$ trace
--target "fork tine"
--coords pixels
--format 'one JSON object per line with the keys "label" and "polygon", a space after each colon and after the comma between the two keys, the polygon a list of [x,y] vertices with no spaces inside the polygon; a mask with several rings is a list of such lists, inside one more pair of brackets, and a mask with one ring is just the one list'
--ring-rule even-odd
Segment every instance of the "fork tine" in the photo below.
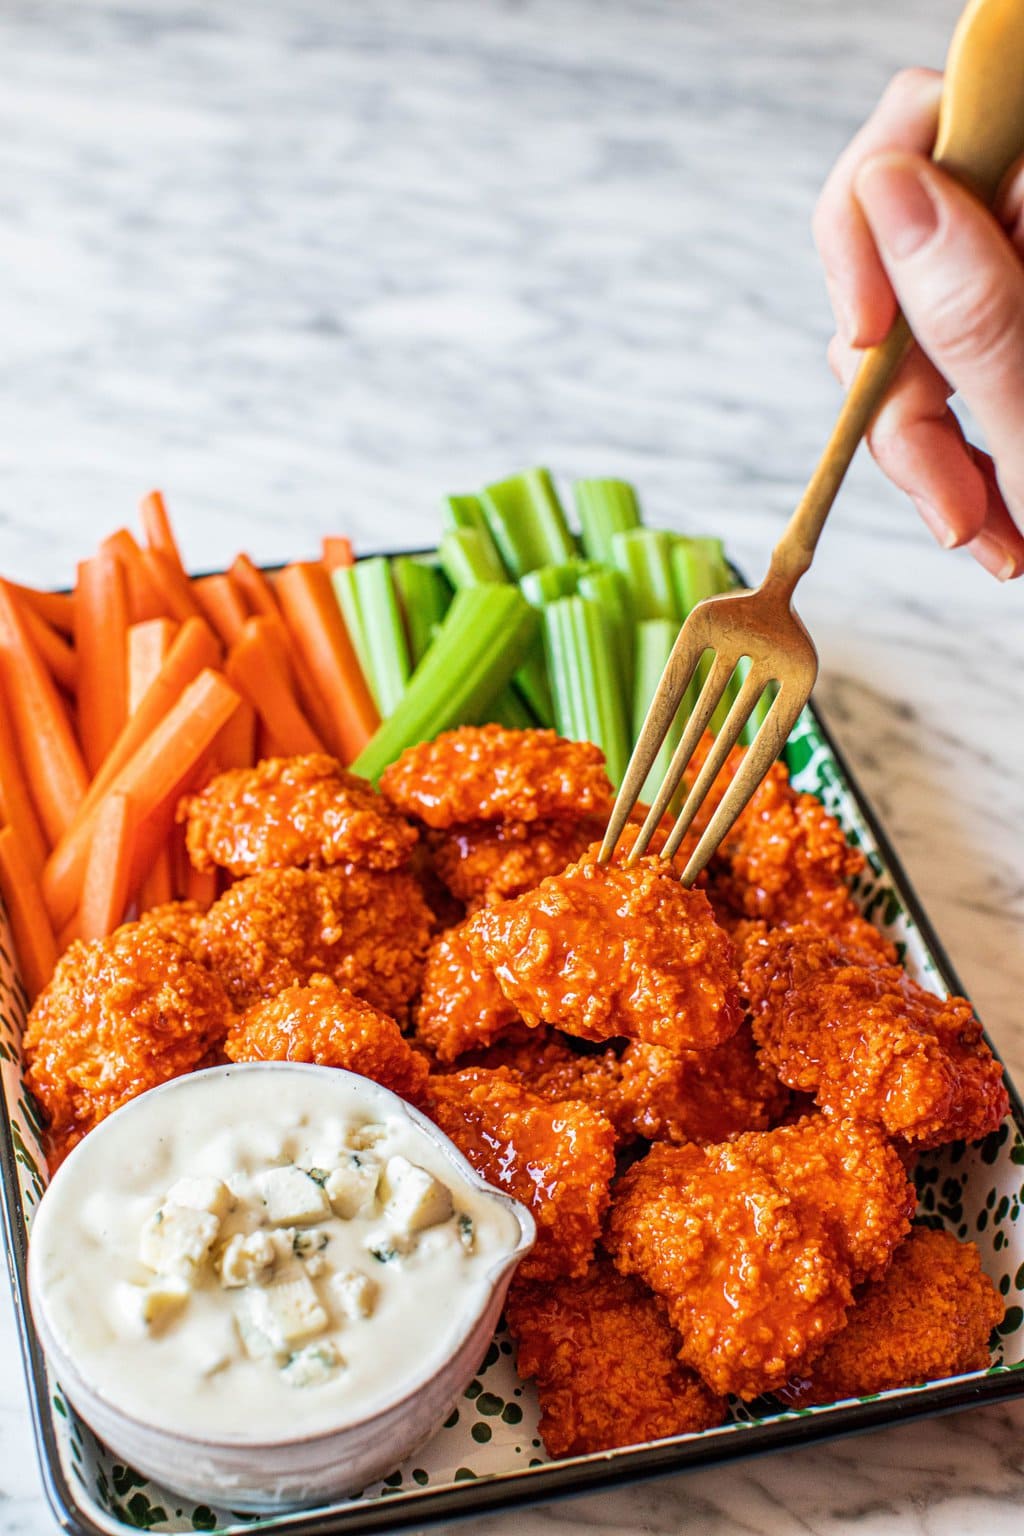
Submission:
{"label": "fork tine", "polygon": [[599,855],[599,862],[606,863],[611,857],[663,742],[671,722],[680,705],[705,648],[702,643],[697,646],[688,632],[689,624],[684,623],[670,653],[669,658],[646,715],[611,813]]}
{"label": "fork tine", "polygon": [[669,859],[675,854],[699,809],[761,694],[771,679],[753,663],[741,686],[715,739],[714,744],[685,800],[663,851],[663,857]]}
{"label": "fork tine", "polygon": [[723,663],[720,655],[716,654],[714,660],[649,812],[627,861],[630,865],[644,854],[671,800],[701,738],[717,706],[735,666]]}
{"label": "fork tine", "polygon": [[690,886],[706,865],[717,847],[725,838],[784,745],[805,701],[805,696],[799,687],[794,692],[783,683],[753,742],[748,749],[738,772],[704,831],[681,876],[682,884]]}

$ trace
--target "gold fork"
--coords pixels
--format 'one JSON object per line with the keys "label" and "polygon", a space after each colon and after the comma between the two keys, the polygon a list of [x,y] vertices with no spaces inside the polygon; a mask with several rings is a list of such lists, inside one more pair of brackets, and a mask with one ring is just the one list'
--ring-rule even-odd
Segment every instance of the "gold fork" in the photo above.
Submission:
{"label": "gold fork", "polygon": [[[810,565],[825,522],[853,456],[914,338],[901,314],[884,342],[865,352],[822,457],[771,558],[768,572],[760,587],[710,598],[698,604],[685,620],[648,711],[614,807],[601,850],[602,862],[610,859],[703,655],[713,652],[705,680],[668,769],[627,861],[631,863],[646,851],[739,662],[749,658],[747,673],[662,849],[665,859],[674,856],[765,687],[775,686],[775,696],[737,772],[686,863],[680,879],[689,886],[711,858],[782,749],[811,692],[819,665],[811,636],[790,604],[797,582]],[[990,204],[1005,174],[1024,149],[1024,0],[970,0],[958,23],[947,58],[934,160]]]}

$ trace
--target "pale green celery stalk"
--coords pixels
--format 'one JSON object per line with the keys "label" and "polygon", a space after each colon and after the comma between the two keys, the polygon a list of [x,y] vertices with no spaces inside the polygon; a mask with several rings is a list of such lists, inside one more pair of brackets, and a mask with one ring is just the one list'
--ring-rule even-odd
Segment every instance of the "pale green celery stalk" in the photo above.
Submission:
{"label": "pale green celery stalk", "polygon": [[[487,535],[473,528],[466,527],[452,530],[443,535],[438,552],[442,568],[456,590],[470,589],[482,583],[502,583],[507,581],[507,575]],[[546,725],[553,723],[553,703],[544,665],[543,653],[538,636],[538,642],[516,673],[515,684],[533,717]],[[516,706],[508,704],[505,712],[512,713]]]}
{"label": "pale green celery stalk", "polygon": [[537,724],[536,719],[515,687],[509,686],[503,690],[487,711],[486,720],[480,723],[494,722],[509,729],[520,730],[535,728]]}
{"label": "pale green celery stalk", "polygon": [[672,565],[672,551],[677,537],[665,531],[641,528],[613,534],[611,540],[613,563],[623,574],[629,587],[637,622],[658,618],[679,619]]}
{"label": "pale green celery stalk", "polygon": [[578,595],[559,598],[542,609],[546,652],[555,700],[556,724],[561,734],[573,739],[588,740],[599,746],[605,754],[608,774],[614,784],[620,784],[629,758],[629,743],[627,721],[619,683],[618,665],[608,622],[599,605]]}
{"label": "pale green celery stalk", "polygon": [[575,481],[573,488],[577,513],[580,523],[583,548],[589,559],[608,565],[613,563],[612,535],[639,528],[641,524],[640,506],[634,489],[629,483],[613,478],[593,478]]}
{"label": "pale green celery stalk", "polygon": [[384,719],[392,713],[402,696],[411,671],[407,642],[388,560],[384,556],[358,560],[352,567],[338,569],[333,576],[335,590],[351,635],[350,612],[357,618],[365,662],[358,642],[353,641],[379,712]]}
{"label": "pale green celery stalk", "polygon": [[[672,569],[679,606],[683,619],[700,601],[731,589],[733,582],[723,551],[721,541],[717,539],[680,537],[675,542],[671,557]],[[709,729],[715,735],[720,729],[736,696],[738,688],[737,674],[733,674],[709,723]],[[707,653],[701,660],[686,700],[687,707],[692,708],[707,678],[711,662]]]}
{"label": "pale green celery stalk", "polygon": [[479,496],[469,493],[448,495],[442,498],[442,525],[445,530],[461,528],[474,528],[481,532],[487,532],[487,526]]}
{"label": "pale green celery stalk", "polygon": [[549,471],[544,468],[535,468],[485,487],[480,498],[489,529],[503,561],[511,574],[517,580],[539,566],[562,563],[576,557],[577,548],[569,529]]}
{"label": "pale green celery stalk", "polygon": [[551,564],[538,567],[524,575],[520,581],[520,587],[527,599],[537,608],[561,597],[572,595],[577,591],[580,580],[589,572],[596,569],[591,562],[575,559],[557,565]]}
{"label": "pale green celery stalk", "polygon": [[[749,746],[766,718],[777,692],[775,684],[769,684],[762,692],[754,706],[750,716],[740,735],[740,743]],[[737,665],[737,686],[741,686],[750,671],[750,659],[744,656]]]}
{"label": "pale green celery stalk", "polygon": [[352,765],[352,770],[374,781],[408,747],[458,725],[482,721],[505,688],[537,635],[537,615],[514,585],[482,584],[458,590],[434,641],[410,679],[402,699]]}
{"label": "pale green celery stalk", "polygon": [[620,571],[610,567],[592,566],[580,574],[578,582],[579,595],[598,604],[609,624],[614,652],[617,658],[623,699],[628,712],[632,706],[634,663],[634,612],[628,584]]}
{"label": "pale green celery stalk", "polygon": [[[370,649],[362,614],[360,591],[355,581],[356,563],[348,567],[340,567],[332,573],[332,585],[350,639],[356,654],[363,675],[367,680],[372,692]],[[375,699],[379,711],[379,702]]]}
{"label": "pale green celery stalk", "polygon": [[403,616],[411,663],[413,667],[417,666],[428,648],[451,602],[452,589],[446,577],[432,559],[412,556],[399,556],[392,559],[392,576]]}
{"label": "pale green celery stalk", "polygon": [[[678,625],[675,620],[656,618],[640,622],[636,627],[636,649],[632,717],[632,736],[636,740],[678,634]],[[652,802],[668,769],[675,750],[679,743],[689,710],[687,697],[677,712],[641,792],[641,799],[648,803]]]}

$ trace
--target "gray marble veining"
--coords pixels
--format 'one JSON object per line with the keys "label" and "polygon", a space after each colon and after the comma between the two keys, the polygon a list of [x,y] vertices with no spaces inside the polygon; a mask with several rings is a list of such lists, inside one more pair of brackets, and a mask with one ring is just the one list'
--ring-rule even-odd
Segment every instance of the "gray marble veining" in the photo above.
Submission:
{"label": "gray marble veining", "polygon": [[[366,547],[432,540],[437,496],[541,460],[562,474],[617,472],[636,479],[652,520],[723,531],[738,562],[757,573],[827,432],[838,394],[823,362],[829,315],[807,228],[815,193],[832,159],[899,64],[941,62],[957,0],[763,0],[746,5],[697,0],[535,0],[531,3],[271,0],[2,0],[0,122],[0,567],[19,577],[60,583],[100,534],[131,518],[138,495],[154,483],[167,490],[191,563],[212,568],[243,546],[268,561],[312,550],[322,531],[349,531]],[[1024,1080],[1024,888],[1018,764],[1024,744],[1022,588],[999,588],[962,555],[945,555],[867,461],[856,464],[801,600],[823,658],[822,701],[1018,1079]],[[1023,1409],[993,1409],[478,1523],[485,1536],[544,1536],[569,1529],[734,1536],[1010,1536],[1024,1528]],[[7,1298],[0,1310],[0,1536],[38,1536],[54,1528],[38,1490]]]}

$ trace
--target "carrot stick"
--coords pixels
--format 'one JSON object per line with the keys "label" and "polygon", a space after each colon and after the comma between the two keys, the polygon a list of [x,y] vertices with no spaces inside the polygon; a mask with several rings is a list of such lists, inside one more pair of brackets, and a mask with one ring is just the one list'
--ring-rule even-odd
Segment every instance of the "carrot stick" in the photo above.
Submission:
{"label": "carrot stick", "polygon": [[324,745],[301,711],[293,694],[285,660],[280,653],[276,629],[271,619],[253,618],[246,622],[240,639],[229,653],[225,669],[228,679],[248,701],[277,745],[281,756],[324,752]]}
{"label": "carrot stick", "polygon": [[251,767],[254,763],[256,714],[253,707],[244,697],[218,736],[212,750],[219,771],[230,769]]}
{"label": "carrot stick", "polygon": [[138,905],[140,914],[174,899],[174,892],[172,884],[170,850],[165,842],[156,852],[144,877],[140,888]]}
{"label": "carrot stick", "polygon": [[379,717],[354,652],[326,571],[319,563],[298,563],[287,566],[278,576],[276,589],[288,627],[297,649],[312,674],[321,700],[330,713],[332,730],[329,743],[344,764],[353,761],[379,725]]}
{"label": "carrot stick", "polygon": [[154,489],[141,500],[139,510],[144,534],[149,547],[163,552],[176,566],[184,576],[185,572],[178,544],[173,531],[162,493]]}
{"label": "carrot stick", "polygon": [[128,631],[127,643],[128,687],[128,713],[133,715],[146,692],[162,668],[178,630],[176,623],[168,618],[156,618],[132,624]]}
{"label": "carrot stick", "polygon": [[57,935],[56,944],[58,955],[63,955],[73,942],[80,938],[80,932],[79,915],[77,909],[72,916]]}
{"label": "carrot stick", "polygon": [[[239,694],[218,674],[207,668],[185,688],[180,697],[114,776],[109,791],[128,795],[135,801],[139,828],[131,886],[142,874],[165,833],[179,794],[190,783],[218,733],[239,703]],[[59,928],[68,919],[79,898],[89,848],[99,813],[99,804],[94,804],[75,824],[50,855],[43,873],[44,897],[54,926]]]}
{"label": "carrot stick", "polygon": [[142,556],[142,552],[136,540],[129,530],[122,528],[103,540],[99,547],[100,553],[109,552],[117,558],[124,569],[128,595],[128,606],[131,624],[140,623],[163,616],[166,611],[166,605],[160,589],[154,581]]}
{"label": "carrot stick", "polygon": [[38,615],[37,611],[22,603],[22,617],[28,634],[55,681],[68,693],[74,693],[77,687],[78,659],[76,652],[66,638]]}
{"label": "carrot stick", "polygon": [[76,592],[78,620],[77,643],[79,658],[78,714],[79,730],[86,762],[91,774],[97,771],[127,719],[127,635],[128,623],[127,590],[123,567],[109,550],[79,564]]}
{"label": "carrot stick", "polygon": [[192,592],[208,621],[225,645],[230,646],[238,639],[248,615],[246,605],[240,593],[229,576],[221,574],[192,580]]}
{"label": "carrot stick", "polygon": [[129,794],[112,792],[99,807],[85,868],[79,914],[79,934],[84,941],[104,938],[121,924],[131,891],[129,887],[132,871],[136,824],[134,804]]}
{"label": "carrot stick", "polygon": [[73,820],[87,789],[88,775],[66,711],[53,680],[30,640],[17,597],[4,582],[0,582],[0,675],[31,796],[48,841],[55,844]]}
{"label": "carrot stick", "polygon": [[112,787],[116,776],[147,739],[204,669],[219,666],[222,650],[205,620],[195,618],[182,625],[157,676],[124,727],[88,789],[76,823],[92,809],[106,790]]}
{"label": "carrot stick", "polygon": [[328,572],[332,573],[337,569],[350,567],[355,563],[351,540],[344,536],[324,536],[322,543],[322,563]]}
{"label": "carrot stick", "polygon": [[31,797],[14,740],[10,716],[0,688],[0,821],[10,824],[16,831],[23,854],[34,877],[41,872],[48,850]]}
{"label": "carrot stick", "polygon": [[75,628],[75,602],[73,593],[45,591],[11,582],[7,584],[17,595],[23,611],[29,609],[51,626],[67,636],[73,636]]}
{"label": "carrot stick", "polygon": [[239,553],[229,569],[229,576],[243,596],[253,614],[260,615],[272,615],[279,613],[279,607],[270,582],[265,574],[255,565],[247,554]]}
{"label": "carrot stick", "polygon": [[150,547],[140,550],[140,560],[149,578],[159,593],[162,606],[161,611],[182,623],[189,618],[202,616],[202,611],[193,594],[189,580],[180,568],[164,551]]}
{"label": "carrot stick", "polygon": [[57,963],[57,947],[39,887],[17,831],[10,825],[0,830],[0,889],[9,918],[20,974],[30,1001],[34,999],[49,980]]}

